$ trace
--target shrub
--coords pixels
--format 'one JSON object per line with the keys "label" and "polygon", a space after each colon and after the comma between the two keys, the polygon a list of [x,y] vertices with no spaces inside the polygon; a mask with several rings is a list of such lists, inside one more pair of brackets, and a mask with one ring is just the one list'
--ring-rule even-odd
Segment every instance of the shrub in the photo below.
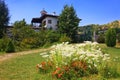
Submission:
{"label": "shrub", "polygon": [[45,31],[47,32],[46,37],[46,42],[55,43],[53,42],[58,42],[60,37],[60,34],[55,31],[49,30]]}
{"label": "shrub", "polygon": [[8,53],[15,52],[15,47],[12,41],[13,40],[10,40],[7,46],[6,51]]}
{"label": "shrub", "polygon": [[39,72],[42,73],[46,73],[52,70],[54,66],[54,65],[51,61],[47,61],[47,62],[44,61],[42,62],[41,63],[36,65],[37,69],[39,69]]}
{"label": "shrub", "polygon": [[0,51],[5,51],[9,41],[9,38],[5,37],[4,36],[1,40],[0,38]]}
{"label": "shrub", "polygon": [[67,34],[62,34],[59,40],[59,42],[71,42],[71,39],[70,38],[65,35]]}
{"label": "shrub", "polygon": [[120,43],[120,33],[118,33],[117,36],[118,43]]}
{"label": "shrub", "polygon": [[99,47],[95,41],[94,43],[86,41],[85,43],[81,44],[76,44],[72,45],[67,43],[69,42],[63,42],[62,44],[58,44],[51,47],[54,50],[52,50],[47,53],[42,53],[40,54],[44,59],[45,57],[47,63],[47,61],[51,61],[54,65],[54,69],[55,68],[53,72],[53,76],[54,76],[59,79],[62,80],[77,80],[75,79],[90,75],[91,74],[98,74],[99,68],[103,64],[107,63],[107,61],[108,61],[110,57],[109,58],[109,54],[105,54]]}
{"label": "shrub", "polygon": [[38,40],[36,38],[30,37],[31,38],[26,38],[21,41],[20,46],[22,49],[29,49],[36,48],[40,46],[38,43]]}
{"label": "shrub", "polygon": [[115,29],[111,28],[106,32],[106,40],[105,41],[107,46],[110,47],[114,47],[116,44],[116,33]]}
{"label": "shrub", "polygon": [[105,38],[104,34],[100,34],[98,37],[97,42],[100,43],[105,43]]}

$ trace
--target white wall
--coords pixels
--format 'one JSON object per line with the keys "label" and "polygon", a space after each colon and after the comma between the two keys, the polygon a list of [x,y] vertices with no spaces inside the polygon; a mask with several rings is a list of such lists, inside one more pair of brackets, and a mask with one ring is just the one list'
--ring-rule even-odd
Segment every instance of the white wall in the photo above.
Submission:
{"label": "white wall", "polygon": [[[42,22],[46,21],[46,25],[44,27],[49,29],[51,26],[53,30],[56,30],[57,29],[57,25],[58,19],[54,17],[46,17]],[[48,20],[51,20],[52,22],[50,25],[48,22]]]}

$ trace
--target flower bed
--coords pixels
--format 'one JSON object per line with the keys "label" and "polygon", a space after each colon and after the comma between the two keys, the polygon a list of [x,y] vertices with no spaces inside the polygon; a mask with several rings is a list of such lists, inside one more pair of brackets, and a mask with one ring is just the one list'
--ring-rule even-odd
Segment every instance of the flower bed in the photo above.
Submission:
{"label": "flower bed", "polygon": [[70,44],[67,42],[60,44],[58,44],[51,47],[55,50],[52,50],[47,53],[41,53],[40,55],[46,59],[46,60],[43,65],[43,62],[37,65],[37,68],[41,71],[43,72],[52,71],[52,76],[58,78],[62,80],[70,80],[83,77],[86,76],[88,76],[94,74],[98,74],[102,67],[106,67],[105,66],[108,60],[110,59],[109,54],[105,54],[99,47],[96,42],[91,43],[93,42],[85,41],[87,42],[85,42],[81,44]]}

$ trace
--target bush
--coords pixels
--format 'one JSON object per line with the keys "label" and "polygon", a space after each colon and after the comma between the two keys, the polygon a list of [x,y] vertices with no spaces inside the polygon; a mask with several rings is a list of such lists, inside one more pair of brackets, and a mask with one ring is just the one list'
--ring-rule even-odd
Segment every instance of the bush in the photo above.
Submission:
{"label": "bush", "polygon": [[53,42],[58,42],[60,37],[60,34],[54,31],[50,30],[46,30],[47,34],[46,35],[46,42],[55,43]]}
{"label": "bush", "polygon": [[100,34],[98,37],[97,42],[100,43],[105,43],[105,38],[104,34]]}
{"label": "bush", "polygon": [[[53,63],[54,65],[53,73],[52,75],[58,79],[61,80],[78,80],[76,79],[80,78],[94,74],[98,74],[100,70],[99,69],[101,66],[102,65],[106,64],[109,60],[109,54],[103,54],[103,52],[98,46],[96,42],[93,43],[91,42],[86,41],[85,43],[81,44],[76,44],[72,45],[67,43],[69,42],[64,42],[61,44],[54,45],[50,48],[54,48],[52,50],[46,53],[41,53],[40,55],[47,60],[45,62],[49,61]],[[43,70],[44,65],[42,68],[41,64],[37,64],[40,65],[39,71]],[[47,68],[49,68],[49,66],[44,66]]]}
{"label": "bush", "polygon": [[71,39],[70,38],[65,35],[67,34],[62,34],[59,40],[59,42],[71,42]]}
{"label": "bush", "polygon": [[8,53],[15,52],[15,47],[12,41],[13,40],[10,40],[7,46],[6,51]]}
{"label": "bush", "polygon": [[110,47],[114,47],[116,44],[116,33],[115,29],[111,28],[106,32],[106,40],[105,41],[107,46]]}
{"label": "bush", "polygon": [[118,33],[117,36],[118,43],[120,43],[120,33]]}
{"label": "bush", "polygon": [[0,51],[5,51],[8,43],[9,42],[9,38],[5,37],[1,39],[0,40]]}
{"label": "bush", "polygon": [[32,32],[34,33],[29,32],[29,34],[28,32],[29,36],[23,36],[25,37],[20,40],[15,40],[15,45],[19,52],[19,50],[24,50],[36,48],[44,46],[49,46],[53,43],[58,42],[60,37],[60,34],[54,31],[50,30],[42,30],[38,32]]}

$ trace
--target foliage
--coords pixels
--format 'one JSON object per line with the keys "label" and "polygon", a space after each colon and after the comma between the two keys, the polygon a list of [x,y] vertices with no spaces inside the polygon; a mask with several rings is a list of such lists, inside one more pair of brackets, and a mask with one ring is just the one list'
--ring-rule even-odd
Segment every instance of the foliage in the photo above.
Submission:
{"label": "foliage", "polygon": [[77,40],[81,42],[84,41],[96,41],[96,35],[98,35],[100,25],[96,24],[92,24],[88,25],[79,27],[78,32],[78,33],[82,33],[78,36],[80,36],[80,41],[79,39]]}
{"label": "foliage", "polygon": [[59,41],[60,35],[58,32],[51,30],[46,30],[47,35],[46,36],[46,42],[48,42],[52,43],[57,42]]}
{"label": "foliage", "polygon": [[115,29],[111,28],[106,32],[106,39],[105,37],[106,40],[105,41],[107,46],[110,47],[114,47],[116,44],[116,33]]}
{"label": "foliage", "polygon": [[20,21],[17,21],[14,23],[12,32],[14,41],[21,41],[25,38],[30,38],[28,37],[34,36],[34,30],[29,26],[31,25],[27,25],[24,19]]}
{"label": "foliage", "polygon": [[7,46],[6,51],[8,53],[15,52],[15,47],[12,41],[13,40],[10,40]]}
{"label": "foliage", "polygon": [[[58,80],[60,79],[55,79],[57,78],[51,76],[51,72],[45,73],[38,73],[38,69],[36,69],[36,64],[40,63],[46,60],[46,58],[42,58],[40,55],[40,53],[43,53],[44,49],[38,53],[29,54],[21,56],[17,56],[14,58],[12,58],[6,61],[0,62],[0,75],[1,73],[0,78],[2,80],[8,80],[12,79],[17,80]],[[120,56],[119,52],[120,54],[120,49],[111,47],[108,47],[103,44],[99,44],[102,48],[103,46],[103,50],[107,50],[105,51],[110,54],[110,57],[113,58],[114,57],[115,59],[115,61],[113,61],[114,59],[112,59],[112,60],[112,62],[110,58],[110,62],[111,61],[109,64],[112,64],[108,66],[112,68],[113,66],[117,68],[117,72],[119,72],[120,74]],[[115,78],[107,78],[109,79],[103,78],[102,74],[98,74],[100,73],[88,76],[82,77],[78,79],[79,78],[75,79],[72,80],[120,80],[120,77],[119,76]],[[73,76],[74,78],[74,75],[71,70],[72,77]],[[103,70],[102,68],[101,72]],[[53,73],[55,70],[52,72]],[[116,64],[117,62],[117,66]]]}
{"label": "foliage", "polygon": [[86,42],[82,44],[77,44],[71,45],[66,42],[67,43],[64,43],[52,46],[52,48],[55,50],[52,50],[47,53],[41,53],[40,55],[44,58],[46,58],[46,62],[49,61],[51,61],[54,65],[55,71],[53,72],[53,76],[55,76],[59,79],[64,80],[71,80],[73,78],[78,78],[86,76],[92,74],[98,74],[99,68],[102,65],[108,62],[106,61],[109,61],[109,54],[107,54],[103,53],[103,52],[97,45],[97,43]]}
{"label": "foliage", "polygon": [[30,25],[27,25],[25,19],[24,19],[20,21],[16,21],[13,26],[12,33],[13,37],[11,38],[14,40],[14,44],[15,44],[17,50],[21,50],[30,49],[36,47],[35,42],[36,42],[36,38],[34,38],[36,34],[34,30],[32,29]]}
{"label": "foliage", "polygon": [[59,40],[59,42],[71,42],[71,39],[70,38],[65,35],[67,34],[62,34]]}
{"label": "foliage", "polygon": [[54,68],[54,65],[51,61],[45,62],[44,61],[39,64],[38,63],[36,67],[39,69],[40,74],[41,73],[46,73],[50,71]]}
{"label": "foliage", "polygon": [[120,43],[120,33],[118,33],[117,36],[118,43]]}
{"label": "foliage", "polygon": [[84,32],[83,36],[84,34],[84,41],[92,41],[92,26],[88,25],[89,26],[84,26],[84,31],[82,32]]}
{"label": "foliage", "polygon": [[105,43],[105,35],[104,34],[100,34],[97,39],[97,42],[100,43]]}
{"label": "foliage", "polygon": [[115,78],[119,76],[119,72],[118,74],[116,65],[111,65],[113,66],[109,65],[107,65],[104,67],[103,68],[101,72],[102,76],[105,78]]}
{"label": "foliage", "polygon": [[75,35],[76,35],[79,23],[80,19],[78,18],[74,9],[73,6],[71,6],[65,5],[63,10],[62,11],[62,12],[59,17],[58,20],[59,20],[58,29],[60,32],[60,33],[65,34],[66,34],[66,36],[70,37],[73,42],[75,42],[74,39],[75,39]]}
{"label": "foliage", "polygon": [[13,31],[12,29],[13,38],[15,45],[17,48],[17,50],[24,50],[29,49],[36,48],[46,45],[44,46],[50,45],[55,42],[58,42],[60,37],[60,34],[58,32],[50,30],[41,30],[37,32],[32,29],[30,25],[27,25],[24,19],[21,21],[16,21],[14,24]]}
{"label": "foliage", "polygon": [[6,5],[4,0],[0,0],[0,38],[2,38],[3,37],[5,33],[5,28],[6,30],[5,25],[6,27],[9,21],[9,17],[10,19],[9,15],[9,11],[7,5]]}
{"label": "foliage", "polygon": [[1,40],[0,38],[0,51],[5,51],[10,39],[8,37],[4,36]]}
{"label": "foliage", "polygon": [[76,42],[78,43],[82,43],[86,40],[84,40],[85,36],[83,34],[79,34],[77,35],[76,36]]}

